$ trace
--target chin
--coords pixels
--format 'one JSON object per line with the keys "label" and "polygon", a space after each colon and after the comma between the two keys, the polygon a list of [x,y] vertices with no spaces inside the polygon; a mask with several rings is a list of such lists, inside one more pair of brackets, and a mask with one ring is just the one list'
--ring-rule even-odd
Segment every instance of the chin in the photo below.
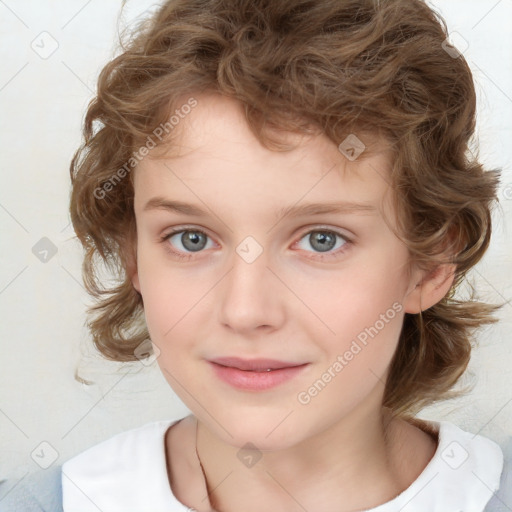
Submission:
{"label": "chin", "polygon": [[208,416],[199,418],[213,434],[220,438],[227,444],[241,448],[250,442],[262,451],[271,451],[285,449],[299,443],[307,433],[302,421],[301,424],[304,429],[303,434],[293,413],[288,416],[284,413],[285,409],[282,407],[277,410],[265,410],[261,407],[254,407],[252,411],[247,407],[239,411],[234,407],[227,413],[214,415],[215,421]]}

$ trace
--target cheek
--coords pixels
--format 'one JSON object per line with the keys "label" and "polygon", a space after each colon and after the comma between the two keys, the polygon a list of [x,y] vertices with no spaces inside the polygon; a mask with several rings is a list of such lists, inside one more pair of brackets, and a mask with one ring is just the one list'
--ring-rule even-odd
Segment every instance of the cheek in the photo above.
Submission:
{"label": "cheek", "polygon": [[138,269],[141,292],[143,298],[145,319],[151,338],[159,347],[167,342],[171,338],[176,338],[175,333],[187,320],[187,315],[193,308],[201,296],[201,286],[196,279],[191,279],[183,274],[174,270],[162,260],[162,255],[155,254],[139,252],[138,261]]}
{"label": "cheek", "polygon": [[402,305],[404,280],[403,266],[394,254],[378,261],[359,262],[354,266],[316,281],[313,294],[312,283],[303,282],[302,289],[298,292],[310,298],[308,305],[318,318],[311,315],[305,316],[301,328],[308,333],[308,338],[314,341],[323,353],[318,371],[336,374],[329,391],[323,395],[322,401],[338,396],[344,396],[348,400],[355,400],[367,394],[380,380],[384,382],[387,369],[395,352],[403,323],[404,309]]}
{"label": "cheek", "polygon": [[144,301],[144,309],[147,326],[150,334],[154,342],[158,344],[167,344],[171,340],[177,340],[177,334],[182,333],[183,329],[187,322],[187,314],[191,314],[191,311],[198,299],[198,295],[194,293],[190,286],[183,288],[182,285],[174,279],[172,286],[166,284],[164,279],[154,282],[154,287],[146,282],[146,287],[142,289],[142,293]]}
{"label": "cheek", "polygon": [[[398,280],[394,280],[392,275],[381,273],[357,272],[350,273],[350,278],[330,283],[329,293],[321,300],[317,298],[314,307],[320,312],[319,316],[330,329],[319,330],[320,323],[314,318],[303,323],[303,329],[308,331],[308,338],[314,340],[321,353],[315,374],[309,383],[309,387],[304,387],[299,398],[300,403],[310,403],[320,411],[330,407],[334,403],[339,404],[339,410],[334,415],[343,414],[354,407],[377,389],[383,392],[387,372],[397,346],[403,322],[404,315]],[[318,335],[322,331],[326,335]]]}
{"label": "cheek", "polygon": [[[302,280],[295,290],[298,296],[303,298],[312,312],[323,322],[325,334],[330,334],[334,337],[350,338],[355,336],[361,331],[377,323],[381,326],[380,320],[383,315],[387,332],[389,327],[396,323],[395,334],[398,334],[401,323],[401,317],[404,283],[403,266],[393,265],[392,259],[388,257],[387,261],[365,263],[360,261],[337,272],[326,272],[323,276],[319,274],[312,280]],[[321,325],[317,320],[315,326]]]}
{"label": "cheek", "polygon": [[158,347],[159,351],[157,362],[162,374],[169,384],[180,396],[183,401],[187,399],[180,394],[180,383],[185,382],[190,383],[189,368],[190,358],[194,350],[194,345],[198,339],[197,333],[193,331],[188,321],[193,313],[194,306],[198,301],[197,294],[186,293],[179,282],[173,281],[173,286],[165,285],[165,279],[150,282],[154,285],[151,287],[149,281],[145,290],[144,301],[144,307],[146,322],[151,341]]}

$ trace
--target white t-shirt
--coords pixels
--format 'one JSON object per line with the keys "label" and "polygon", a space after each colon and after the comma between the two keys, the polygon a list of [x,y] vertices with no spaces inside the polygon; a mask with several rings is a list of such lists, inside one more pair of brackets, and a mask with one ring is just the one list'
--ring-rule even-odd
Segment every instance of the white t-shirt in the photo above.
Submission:
{"label": "white t-shirt", "polygon": [[[167,474],[164,436],[168,428],[180,420],[151,422],[141,427],[120,433],[90,448],[65,462],[62,467],[62,484],[64,512],[174,512],[188,512],[192,510],[177,500],[170,487]],[[438,447],[432,459],[419,476],[406,490],[392,500],[367,511],[374,512],[482,512],[494,493],[499,487],[503,464],[503,453],[499,445],[485,437],[465,432],[451,422],[428,422],[438,434]]]}

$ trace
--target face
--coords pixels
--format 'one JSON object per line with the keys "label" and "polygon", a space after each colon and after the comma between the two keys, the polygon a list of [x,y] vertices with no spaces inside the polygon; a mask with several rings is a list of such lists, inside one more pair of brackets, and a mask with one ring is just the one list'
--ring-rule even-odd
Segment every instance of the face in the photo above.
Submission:
{"label": "face", "polygon": [[[158,363],[167,381],[194,415],[222,440],[234,446],[243,446],[249,439],[263,450],[290,447],[338,423],[361,408],[381,404],[387,370],[398,341],[409,291],[414,287],[414,277],[407,274],[408,251],[387,225],[383,215],[392,218],[389,187],[386,179],[389,163],[384,152],[349,161],[326,136],[304,137],[288,135],[298,147],[283,153],[263,148],[245,124],[241,107],[234,100],[211,96],[197,96],[197,106],[180,121],[177,150],[162,159],[144,158],[136,169],[134,178],[137,231],[137,269],[132,282],[142,295],[150,338],[160,351]],[[272,372],[244,375],[261,389],[239,387],[221,378],[212,360],[224,357],[267,358],[305,366],[294,370],[278,370],[283,379]],[[369,205],[367,209],[330,211],[325,206],[282,213],[306,205],[338,205],[347,202]],[[171,207],[173,201],[191,206]]]}

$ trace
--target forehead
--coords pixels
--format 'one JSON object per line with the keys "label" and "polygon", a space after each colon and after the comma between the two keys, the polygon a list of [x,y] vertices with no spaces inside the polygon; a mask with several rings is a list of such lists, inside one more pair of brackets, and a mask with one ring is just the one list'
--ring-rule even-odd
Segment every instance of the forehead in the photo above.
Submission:
{"label": "forehead", "polygon": [[271,150],[263,146],[252,132],[246,121],[243,105],[233,99],[214,94],[196,96],[197,105],[182,117],[171,133],[164,152],[159,148],[139,163],[135,173],[136,205],[154,195],[173,194],[173,198],[185,194],[188,198],[208,197],[228,199],[235,206],[249,200],[271,203],[282,209],[285,204],[300,202],[334,202],[338,201],[371,202],[379,209],[383,209],[382,202],[389,191],[389,158],[384,146],[380,147],[375,138],[363,137],[366,143],[371,142],[371,152],[353,160],[348,159],[333,141],[321,134],[312,136],[292,133],[280,133],[278,138],[294,148],[287,151]]}

